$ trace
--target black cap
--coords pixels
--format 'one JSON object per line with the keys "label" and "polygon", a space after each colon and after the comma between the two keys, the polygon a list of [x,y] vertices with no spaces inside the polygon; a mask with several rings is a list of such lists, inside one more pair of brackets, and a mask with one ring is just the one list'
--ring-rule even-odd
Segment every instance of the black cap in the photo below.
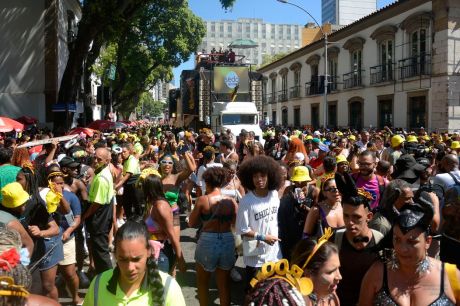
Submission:
{"label": "black cap", "polygon": [[64,157],[63,157],[59,163],[59,164],[61,167],[76,168],[81,165],[79,164],[81,163],[76,162],[73,158],[66,156]]}
{"label": "black cap", "polygon": [[410,179],[415,179],[427,168],[423,165],[417,163],[413,156],[408,154],[405,154],[398,158],[394,166],[395,170],[392,175],[394,179],[398,178],[405,179],[403,178]]}

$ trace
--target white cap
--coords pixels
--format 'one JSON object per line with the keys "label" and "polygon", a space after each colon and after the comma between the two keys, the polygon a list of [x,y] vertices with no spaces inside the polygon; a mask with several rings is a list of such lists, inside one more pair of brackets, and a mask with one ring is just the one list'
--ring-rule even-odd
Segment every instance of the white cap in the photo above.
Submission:
{"label": "white cap", "polygon": [[58,164],[65,156],[66,158],[66,154],[59,154],[57,157]]}
{"label": "white cap", "polygon": [[304,154],[300,152],[296,152],[294,156],[295,161],[296,160],[303,161],[305,160],[305,158]]}
{"label": "white cap", "polygon": [[320,136],[322,134],[318,131],[314,131],[313,135],[318,136]]}

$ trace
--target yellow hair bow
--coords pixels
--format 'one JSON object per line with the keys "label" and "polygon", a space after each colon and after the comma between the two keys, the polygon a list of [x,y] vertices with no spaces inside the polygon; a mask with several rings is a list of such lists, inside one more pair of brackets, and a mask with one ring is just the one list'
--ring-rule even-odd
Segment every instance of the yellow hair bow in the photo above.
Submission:
{"label": "yellow hair bow", "polygon": [[304,271],[296,265],[290,267],[287,259],[282,259],[277,262],[269,262],[264,264],[261,269],[262,270],[257,273],[256,277],[251,280],[250,285],[254,288],[258,282],[268,279],[275,278],[282,279],[286,281],[298,290],[302,295],[306,296],[310,294],[313,290],[313,283],[310,278],[304,277],[303,276]]}

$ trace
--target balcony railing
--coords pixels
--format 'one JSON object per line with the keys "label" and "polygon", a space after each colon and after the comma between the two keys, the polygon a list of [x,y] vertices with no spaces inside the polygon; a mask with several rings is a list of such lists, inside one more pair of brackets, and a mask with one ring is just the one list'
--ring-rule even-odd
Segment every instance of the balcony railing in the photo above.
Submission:
{"label": "balcony railing", "polygon": [[289,90],[290,94],[289,95],[290,99],[296,98],[300,98],[300,87],[301,89],[300,85],[295,86],[289,88],[291,89]]}
{"label": "balcony railing", "polygon": [[343,88],[345,89],[363,86],[363,81],[362,83],[364,72],[364,70],[357,70],[344,74],[343,77]]}
{"label": "balcony railing", "polygon": [[278,93],[278,101],[280,102],[284,102],[288,100],[287,90],[280,90]]}
{"label": "balcony railing", "polygon": [[[324,76],[313,76],[311,82],[306,82],[305,85],[305,95],[307,96],[323,94],[324,92]],[[337,85],[338,77],[336,76],[328,76],[328,94],[332,91],[336,91],[337,89]]]}
{"label": "balcony railing", "polygon": [[399,61],[400,79],[410,78],[411,77],[427,75],[431,75],[431,54],[423,54],[421,55],[416,55],[409,58],[403,59]]}
{"label": "balcony railing", "polygon": [[384,82],[393,81],[394,79],[394,63],[388,63],[386,64],[370,67],[370,84],[376,84]]}
{"label": "balcony railing", "polygon": [[272,94],[267,94],[266,96],[266,100],[268,104],[272,104],[276,103],[276,95]]}

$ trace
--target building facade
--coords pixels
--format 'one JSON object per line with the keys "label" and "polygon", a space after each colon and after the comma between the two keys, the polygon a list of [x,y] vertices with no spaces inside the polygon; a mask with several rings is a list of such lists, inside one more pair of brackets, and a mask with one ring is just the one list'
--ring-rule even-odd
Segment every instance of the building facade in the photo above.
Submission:
{"label": "building facade", "polygon": [[344,26],[352,23],[357,20],[370,14],[377,10],[377,0],[322,0],[322,22],[323,24],[328,22],[332,24],[340,25]]}
{"label": "building facade", "polygon": [[326,109],[323,83],[325,74],[324,51],[324,39],[314,42],[259,70],[264,74],[264,100],[263,109],[264,115],[273,124],[281,124],[285,126],[296,126],[311,125],[315,127],[323,126],[327,117],[327,127],[348,127],[358,129],[372,127],[394,126],[410,129],[423,128],[449,130],[460,129],[460,53],[460,0],[401,0],[331,34],[327,51],[329,80]]}
{"label": "building facade", "polygon": [[[57,100],[59,86],[66,65],[69,52],[68,46],[76,36],[77,23],[81,16],[81,8],[78,0],[71,0],[56,1],[48,0],[24,0],[18,1],[9,0],[0,2],[0,23],[3,29],[0,33],[0,40],[2,44],[0,48],[1,68],[0,81],[0,116],[5,116],[15,118],[25,115],[36,117],[42,123],[51,117],[52,106]],[[82,104],[76,107],[82,111]]]}
{"label": "building facade", "polygon": [[225,50],[230,43],[237,39],[250,39],[254,41],[258,44],[258,48],[248,49],[242,49],[234,50],[237,54],[244,55],[250,64],[261,65],[264,54],[271,55],[279,53],[286,53],[300,48],[302,43],[302,26],[291,24],[274,24],[265,22],[261,19],[249,18],[240,18],[236,20],[205,21],[206,27],[206,35],[203,40],[197,51],[204,51],[208,54],[214,47],[218,52],[221,47]]}

